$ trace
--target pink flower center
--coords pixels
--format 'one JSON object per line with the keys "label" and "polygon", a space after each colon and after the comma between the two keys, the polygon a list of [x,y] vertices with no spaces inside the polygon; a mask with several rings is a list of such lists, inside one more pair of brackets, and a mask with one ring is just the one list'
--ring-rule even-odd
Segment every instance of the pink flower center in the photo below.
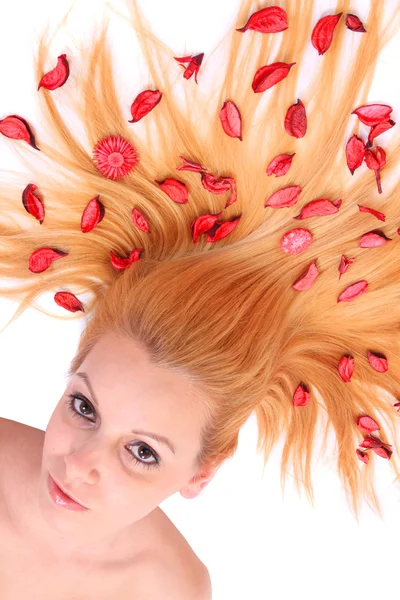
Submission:
{"label": "pink flower center", "polygon": [[122,154],[118,152],[113,152],[108,156],[107,160],[111,167],[121,167],[124,162],[124,158]]}

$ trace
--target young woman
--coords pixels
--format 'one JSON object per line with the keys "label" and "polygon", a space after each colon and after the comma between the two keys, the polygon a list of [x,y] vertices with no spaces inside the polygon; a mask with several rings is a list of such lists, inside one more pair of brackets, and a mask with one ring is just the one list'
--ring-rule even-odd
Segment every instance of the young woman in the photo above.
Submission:
{"label": "young woman", "polygon": [[[40,41],[35,64],[43,120],[35,124],[26,114],[3,114],[0,120],[1,143],[22,151],[33,177],[10,178],[2,171],[0,199],[0,272],[3,296],[21,302],[13,321],[45,291],[54,292],[54,318],[61,318],[58,308],[88,320],[69,370],[69,383],[44,432],[5,419],[1,423],[1,551],[0,584],[7,598],[72,598],[211,598],[211,580],[207,569],[158,505],[178,490],[186,499],[197,496],[237,448],[240,429],[255,411],[259,428],[259,447],[266,462],[276,441],[286,433],[281,467],[283,484],[289,464],[313,504],[310,466],[318,420],[325,415],[337,438],[337,463],[350,508],[357,520],[362,499],[380,513],[373,482],[375,469],[386,459],[400,476],[396,430],[400,408],[399,295],[400,202],[397,184],[400,147],[393,106],[367,98],[381,51],[399,28],[400,8],[386,2],[371,2],[367,20],[341,10],[318,12],[320,6],[288,0],[280,7],[268,4],[256,10],[248,0],[241,5],[234,28],[227,33],[228,57],[211,81],[203,83],[212,64],[200,49],[182,57],[161,46],[144,24],[135,0],[126,0],[151,73],[152,84],[134,91],[130,105],[120,107],[119,95],[124,83],[115,81],[106,24],[79,56],[51,55],[44,36]],[[67,95],[81,121],[84,134],[73,131],[60,109]],[[300,94],[299,81],[307,75],[311,79]],[[5,282],[17,278],[19,290]]]}

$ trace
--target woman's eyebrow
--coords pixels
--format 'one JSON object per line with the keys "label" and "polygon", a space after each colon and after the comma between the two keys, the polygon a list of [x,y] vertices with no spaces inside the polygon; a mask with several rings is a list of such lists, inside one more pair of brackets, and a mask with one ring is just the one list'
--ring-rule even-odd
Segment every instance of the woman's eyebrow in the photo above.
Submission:
{"label": "woman's eyebrow", "polygon": [[[144,435],[152,438],[158,442],[165,445],[170,449],[173,454],[177,454],[175,448],[169,439],[163,435],[143,430],[133,430],[130,432],[139,435]],[[76,372],[75,375],[85,381],[86,384],[96,405],[97,405],[98,409],[100,405],[91,385],[89,378],[86,372]]]}

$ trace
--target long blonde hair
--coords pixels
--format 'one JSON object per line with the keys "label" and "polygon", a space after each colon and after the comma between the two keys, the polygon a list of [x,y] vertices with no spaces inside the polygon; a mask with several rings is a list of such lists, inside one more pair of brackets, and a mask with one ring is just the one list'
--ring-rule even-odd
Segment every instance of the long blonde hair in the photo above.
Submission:
{"label": "long blonde hair", "polygon": [[[257,449],[263,453],[265,466],[272,448],[283,433],[286,437],[281,464],[281,484],[283,492],[288,466],[292,464],[298,492],[302,484],[312,505],[314,499],[310,468],[319,418],[326,415],[325,437],[332,426],[337,440],[337,465],[350,509],[358,520],[361,496],[381,515],[381,507],[374,488],[374,469],[385,457],[359,446],[368,433],[359,427],[359,417],[368,416],[380,426],[374,435],[393,452],[388,458],[397,479],[400,475],[396,431],[399,415],[394,405],[399,399],[400,354],[399,341],[400,262],[399,258],[400,188],[388,182],[399,171],[400,145],[397,126],[388,135],[385,147],[387,161],[381,172],[383,193],[378,195],[374,172],[364,164],[352,176],[346,163],[345,145],[352,134],[361,135],[354,109],[366,104],[380,52],[399,28],[400,6],[384,19],[385,1],[373,2],[362,34],[337,25],[330,48],[320,56],[310,45],[310,35],[316,22],[314,2],[284,1],[289,27],[281,33],[237,32],[255,11],[250,0],[243,0],[233,29],[227,34],[228,58],[206,85],[212,58],[205,55],[197,79],[185,79],[173,53],[149,29],[134,0],[126,0],[151,76],[152,88],[162,92],[161,102],[141,120],[141,136],[127,109],[119,105],[120,84],[115,83],[106,23],[81,52],[87,64],[78,77],[71,68],[70,78],[59,90],[38,90],[42,121],[34,126],[38,150],[24,142],[0,136],[28,165],[46,212],[42,224],[27,212],[21,199],[28,182],[26,176],[1,172],[0,213],[0,259],[1,295],[21,303],[9,324],[31,305],[56,319],[82,318],[82,311],[49,313],[34,303],[42,293],[68,291],[80,299],[87,322],[68,373],[73,375],[99,338],[109,330],[139,341],[155,363],[185,375],[196,387],[207,414],[200,451],[194,466],[199,473],[207,464],[221,464],[236,452],[240,428],[255,411],[259,433]],[[104,176],[93,163],[92,149],[99,140],[117,134],[134,145],[140,160],[129,176],[114,181]],[[214,194],[203,187],[201,173],[177,169],[184,157],[216,176],[234,178],[238,199],[225,207],[226,195]],[[250,88],[256,70],[277,60],[295,64],[286,78],[261,94]],[[196,217],[219,214],[220,222],[239,220],[228,235],[213,243],[201,234],[194,243],[192,225]],[[286,134],[283,124],[288,108],[301,98],[307,113],[307,130],[302,139]],[[313,242],[304,253],[289,254],[281,249],[281,236],[298,226],[312,232]],[[227,135],[220,122],[220,109],[227,100],[238,106],[243,124],[242,140]],[[323,198],[343,202],[335,213],[309,217],[302,224],[292,221],[310,201]],[[27,269],[30,254],[45,246],[67,253],[39,274]],[[106,212],[93,230],[83,234],[79,222],[89,201],[98,196]],[[297,185],[302,189],[297,204],[284,207],[265,206],[265,200],[280,188]],[[171,177],[185,184],[190,193],[186,205],[174,202],[156,182]],[[37,81],[56,63],[42,35],[35,60]],[[74,107],[85,133],[74,134],[59,109],[64,98],[75,98]],[[285,153],[294,156],[288,173],[280,178],[268,175],[265,169],[275,156]],[[298,91],[306,50],[314,52],[315,76],[304,91]],[[391,240],[379,247],[360,247],[360,236],[378,228]],[[307,290],[292,287],[315,259],[320,275]],[[361,280],[369,287],[352,301],[337,301],[342,290]],[[122,259],[136,249],[142,249],[128,268],[118,269],[110,263],[110,251]],[[338,361],[354,359],[354,372],[347,383],[339,373]],[[148,220],[150,231],[142,231],[131,219],[134,208]],[[384,212],[386,224],[358,209],[358,204]],[[355,259],[340,277],[338,269],[342,256]],[[347,12],[349,2],[342,1],[332,13]],[[387,360],[387,370],[373,368],[368,356],[381,365]],[[353,43],[351,53],[344,54],[345,41]]]}

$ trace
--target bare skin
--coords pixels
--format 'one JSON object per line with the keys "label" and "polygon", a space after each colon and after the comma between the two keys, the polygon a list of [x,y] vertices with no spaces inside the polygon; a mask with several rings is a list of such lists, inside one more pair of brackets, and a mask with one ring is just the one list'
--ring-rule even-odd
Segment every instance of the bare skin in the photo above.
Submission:
{"label": "bare skin", "polygon": [[[131,341],[108,333],[91,351],[78,371],[87,375],[89,383],[75,374],[70,380],[64,393],[51,417],[45,432],[32,428],[27,428],[35,434],[14,446],[6,461],[10,474],[17,455],[23,453],[33,457],[26,471],[8,480],[6,510],[11,529],[32,557],[36,556],[56,569],[75,569],[82,574],[84,568],[99,570],[104,574],[112,569],[129,572],[146,557],[157,557],[165,561],[165,549],[175,558],[175,566],[182,563],[183,556],[193,568],[206,570],[181,534],[158,506],[162,501],[178,491],[186,498],[195,498],[214,476],[217,468],[203,470],[199,480],[194,481],[193,463],[200,445],[200,433],[204,418],[203,409],[187,379],[176,373],[153,366],[143,349]],[[54,504],[47,491],[48,472],[72,495],[90,510],[83,512],[73,512]],[[136,433],[139,429],[154,432],[168,438],[175,451],[145,435]],[[77,394],[72,405],[80,417],[74,417],[68,404],[70,394]],[[158,458],[159,467],[146,468],[142,463],[153,465]]]}

